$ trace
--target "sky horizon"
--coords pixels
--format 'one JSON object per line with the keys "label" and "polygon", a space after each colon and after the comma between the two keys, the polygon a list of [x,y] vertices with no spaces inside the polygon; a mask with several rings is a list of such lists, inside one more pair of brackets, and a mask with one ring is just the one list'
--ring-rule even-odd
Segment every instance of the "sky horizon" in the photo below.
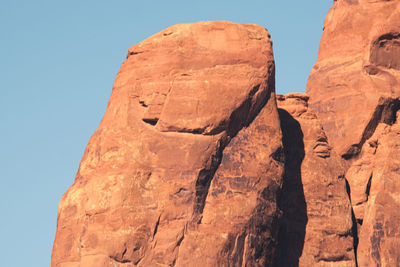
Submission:
{"label": "sky horizon", "polygon": [[0,233],[3,238],[1,249],[6,256],[1,265],[8,266],[49,266],[56,228],[57,208],[61,197],[73,182],[87,143],[104,115],[115,77],[130,47],[166,28],[175,24],[202,21],[225,20],[240,23],[255,23],[268,29],[272,37],[276,68],[276,93],[304,92],[308,75],[317,58],[324,18],[334,1],[296,1],[292,2],[256,0],[247,2],[232,0],[190,2],[181,0],[141,2],[122,0],[113,2],[88,0],[63,2],[46,0],[31,1],[21,0],[3,0],[0,12],[1,45],[0,56],[1,86],[0,111],[3,153],[1,153],[2,181],[0,206],[3,211]]}

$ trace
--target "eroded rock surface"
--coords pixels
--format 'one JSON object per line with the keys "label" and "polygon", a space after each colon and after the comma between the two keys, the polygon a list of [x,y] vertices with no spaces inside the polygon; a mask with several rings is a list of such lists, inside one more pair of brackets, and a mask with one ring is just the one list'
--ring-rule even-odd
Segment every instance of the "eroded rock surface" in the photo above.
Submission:
{"label": "eroded rock surface", "polygon": [[400,160],[398,156],[400,145],[400,124],[398,120],[392,125],[381,123],[378,125],[372,137],[366,141],[362,149],[360,158],[352,164],[346,175],[351,188],[351,198],[354,209],[355,216],[358,223],[359,233],[358,258],[359,266],[397,266],[400,262],[400,233],[398,227],[400,220],[400,200],[399,196],[400,188]]}
{"label": "eroded rock surface", "polygon": [[274,88],[274,60],[269,33],[261,26],[223,22],[203,22],[173,26],[130,48],[127,57],[118,74],[104,119],[89,141],[74,183],[63,196],[58,210],[57,231],[52,254],[51,267],[181,266],[399,266],[400,258],[400,162],[397,155],[400,147],[400,2],[391,0],[336,0],[326,19],[317,62],[311,72],[307,86],[307,94],[295,93],[277,97],[277,110]]}
{"label": "eroded rock surface", "polygon": [[324,24],[324,30],[319,49],[318,60],[311,71],[307,86],[307,93],[310,97],[310,107],[317,113],[333,147],[339,154],[347,159],[352,158],[358,155],[365,141],[370,138],[377,123],[373,121],[375,109],[378,105],[381,97],[400,96],[400,1],[368,0],[337,0],[328,14]]}
{"label": "eroded rock surface", "polygon": [[277,98],[283,136],[283,141],[286,157],[284,179],[282,193],[280,197],[280,204],[283,214],[279,238],[279,252],[277,266],[355,266],[355,260],[353,238],[353,226],[351,206],[346,190],[346,185],[344,177],[345,169],[340,157],[332,150],[326,135],[313,111],[308,108],[308,96],[301,93],[293,93],[285,95],[278,95]]}
{"label": "eroded rock surface", "polygon": [[58,211],[57,231],[53,249],[51,267],[79,266],[272,266],[277,240],[279,210],[276,201],[282,182],[283,164],[281,133],[274,91],[274,63],[271,40],[267,31],[260,26],[225,22],[202,22],[173,26],[132,47],[117,76],[105,116],[100,125],[89,141],[74,183],[63,196]]}
{"label": "eroded rock surface", "polygon": [[346,175],[358,234],[355,238],[358,266],[400,266],[400,241],[396,225],[400,224],[398,197],[400,190],[398,183],[400,176],[400,166],[396,154],[399,148],[398,127],[398,111],[400,107],[400,70],[399,66],[400,52],[400,1],[339,0],[335,2],[326,19],[317,62],[311,72],[307,86],[307,92],[310,96],[310,105],[315,111],[321,122],[334,149],[339,152],[347,169]]}

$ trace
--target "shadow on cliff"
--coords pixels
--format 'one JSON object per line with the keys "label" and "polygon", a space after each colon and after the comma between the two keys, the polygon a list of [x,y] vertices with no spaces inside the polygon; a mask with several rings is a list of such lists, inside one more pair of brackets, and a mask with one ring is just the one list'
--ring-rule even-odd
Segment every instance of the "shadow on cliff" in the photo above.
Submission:
{"label": "shadow on cliff", "polygon": [[283,137],[283,142],[285,157],[285,161],[283,185],[281,194],[278,199],[278,204],[283,213],[280,224],[280,228],[278,238],[278,245],[277,256],[275,263],[275,267],[292,267],[299,266],[299,259],[302,254],[306,229],[306,225],[308,220],[307,213],[307,209],[304,194],[301,173],[301,165],[305,155],[303,139],[303,133],[299,123],[286,111],[282,109],[278,109]]}

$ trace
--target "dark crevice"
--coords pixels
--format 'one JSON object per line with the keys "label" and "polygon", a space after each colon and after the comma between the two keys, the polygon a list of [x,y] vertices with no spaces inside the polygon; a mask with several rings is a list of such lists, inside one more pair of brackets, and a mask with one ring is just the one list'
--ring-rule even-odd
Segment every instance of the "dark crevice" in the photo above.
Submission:
{"label": "dark crevice", "polygon": [[335,262],[343,261],[345,258],[345,256],[343,255],[339,256],[333,256],[325,258],[321,258],[318,262],[322,261],[323,262],[333,262],[337,263]]}
{"label": "dark crevice", "polygon": [[[356,267],[358,267],[358,263],[357,252],[359,242],[358,231],[358,226],[357,221],[355,217],[353,209],[351,209],[352,223],[353,242],[354,253],[355,257],[355,263]],[[361,223],[362,225],[362,222]]]}
{"label": "dark crevice", "polygon": [[285,161],[285,153],[283,148],[281,147],[278,148],[278,149],[271,154],[271,157],[276,161],[280,163],[284,163]]}
{"label": "dark crevice", "polygon": [[126,58],[128,59],[129,57],[133,55],[137,55],[142,53],[145,51],[135,51],[137,52],[133,51],[131,52],[129,52]]}
{"label": "dark crevice", "polygon": [[[352,206],[351,199],[351,189],[347,179],[345,179],[346,185],[346,191],[350,202],[351,208],[352,226],[353,245],[354,254],[355,258],[355,263],[356,267],[358,267],[357,252],[359,240],[358,233],[358,221],[355,216],[354,213]],[[361,221],[361,223],[360,226],[362,223]]]}
{"label": "dark crevice", "polygon": [[129,263],[132,261],[128,259],[124,259],[124,257],[127,251],[127,248],[125,248],[121,255],[113,256],[109,256],[109,258],[116,262],[121,263]]}
{"label": "dark crevice", "polygon": [[362,135],[360,142],[356,144],[351,145],[347,151],[341,156],[346,160],[352,159],[357,157],[360,153],[363,145],[374,133],[379,123],[384,123],[390,125],[396,122],[396,113],[400,108],[400,98],[387,98],[381,97],[378,102],[378,104],[375,110]]}
{"label": "dark crevice", "polygon": [[387,40],[400,39],[400,33],[399,33],[393,32],[395,33],[387,33],[381,36],[377,39],[377,42],[379,42]]}
{"label": "dark crevice", "polygon": [[144,107],[148,107],[147,103],[146,105],[144,101],[139,101],[139,104],[143,106]]}
{"label": "dark crevice", "polygon": [[153,126],[155,126],[157,123],[159,119],[158,118],[154,118],[152,119],[142,119],[143,121],[144,122]]}
{"label": "dark crevice", "polygon": [[299,122],[292,117],[285,109],[278,109],[283,138],[284,156],[285,158],[282,190],[278,198],[278,206],[282,211],[282,216],[279,222],[278,245],[274,266],[278,267],[283,266],[299,266],[299,258],[301,257],[304,245],[304,241],[308,219],[307,212],[307,207],[304,194],[301,173],[301,165],[305,155],[303,139],[303,134]]}
{"label": "dark crevice", "polygon": [[196,199],[194,205],[194,213],[193,222],[197,223],[201,223],[201,215],[203,212],[205,204],[205,201],[207,197],[209,188],[212,180],[221,162],[222,158],[223,150],[227,144],[227,143],[220,141],[217,147],[215,154],[211,156],[211,167],[200,170],[195,186],[196,190],[195,195]]}
{"label": "dark crevice", "polygon": [[176,247],[179,247],[184,239],[185,235],[184,233],[183,233],[179,240],[177,242]]}
{"label": "dark crevice", "polygon": [[158,219],[155,225],[153,233],[153,240],[154,238],[157,233],[160,222],[161,215],[159,215]]}
{"label": "dark crevice", "polygon": [[366,188],[365,195],[366,193],[366,200],[368,201],[369,198],[371,185],[372,179],[373,174],[371,174],[368,181]]}

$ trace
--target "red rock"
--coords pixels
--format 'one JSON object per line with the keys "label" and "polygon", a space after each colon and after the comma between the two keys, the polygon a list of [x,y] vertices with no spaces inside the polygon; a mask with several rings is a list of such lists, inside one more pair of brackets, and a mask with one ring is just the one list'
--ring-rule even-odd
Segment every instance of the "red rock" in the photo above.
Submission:
{"label": "red rock", "polygon": [[80,266],[220,266],[272,266],[277,239],[279,210],[275,201],[280,190],[283,172],[281,134],[274,92],[274,63],[271,40],[267,31],[260,26],[225,22],[202,22],[173,26],[132,47],[117,76],[106,113],[99,127],[89,141],[74,183],[64,195],[59,205],[57,231],[53,249],[51,267]]}
{"label": "red rock", "polygon": [[[317,114],[325,130],[334,149],[345,158],[351,158],[357,156],[363,144],[373,133],[372,127],[376,126],[374,113],[381,97],[400,96],[400,1],[339,0],[334,3],[324,23],[324,30],[319,49],[318,60],[311,71],[307,86],[307,93],[310,97],[310,106]],[[384,118],[378,118],[381,122]]]}
{"label": "red rock", "polygon": [[391,126],[384,123],[380,123],[371,138],[367,140],[362,149],[361,156],[349,169],[346,175],[349,181],[351,188],[351,196],[356,219],[359,224],[359,233],[358,260],[359,266],[396,266],[400,261],[400,232],[398,232],[398,225],[400,221],[400,200],[399,196],[400,188],[400,161],[397,156],[400,145],[400,124],[397,119],[397,122]]}
{"label": "red rock", "polygon": [[295,93],[277,97],[278,111],[274,91],[274,61],[269,33],[261,26],[223,22],[203,22],[173,26],[130,48],[127,57],[118,74],[104,119],[89,141],[74,183],[63,196],[58,209],[57,231],[52,254],[51,267],[106,266],[390,266],[398,266],[400,259],[400,233],[397,228],[400,222],[400,162],[397,158],[400,137],[400,1],[336,0],[326,19],[317,62],[311,72],[307,86],[308,95]]}
{"label": "red rock", "polygon": [[355,218],[358,228],[358,234],[355,238],[358,266],[398,266],[400,259],[400,237],[396,230],[400,220],[398,196],[400,192],[398,182],[400,175],[400,166],[396,154],[400,145],[397,113],[400,107],[400,1],[393,1],[343,0],[336,1],[326,19],[317,62],[310,74],[307,86],[307,92],[310,96],[310,107],[314,109],[320,120],[334,149],[341,154],[348,169],[346,173]]}
{"label": "red rock", "polygon": [[286,157],[283,189],[280,199],[280,204],[283,214],[279,238],[280,253],[278,266],[356,266],[353,245],[353,225],[350,201],[346,191],[346,186],[344,177],[345,169],[339,156],[332,150],[325,133],[313,111],[309,109],[307,104],[308,96],[300,93],[292,93],[285,95],[278,95],[277,99],[283,134],[283,141]]}

